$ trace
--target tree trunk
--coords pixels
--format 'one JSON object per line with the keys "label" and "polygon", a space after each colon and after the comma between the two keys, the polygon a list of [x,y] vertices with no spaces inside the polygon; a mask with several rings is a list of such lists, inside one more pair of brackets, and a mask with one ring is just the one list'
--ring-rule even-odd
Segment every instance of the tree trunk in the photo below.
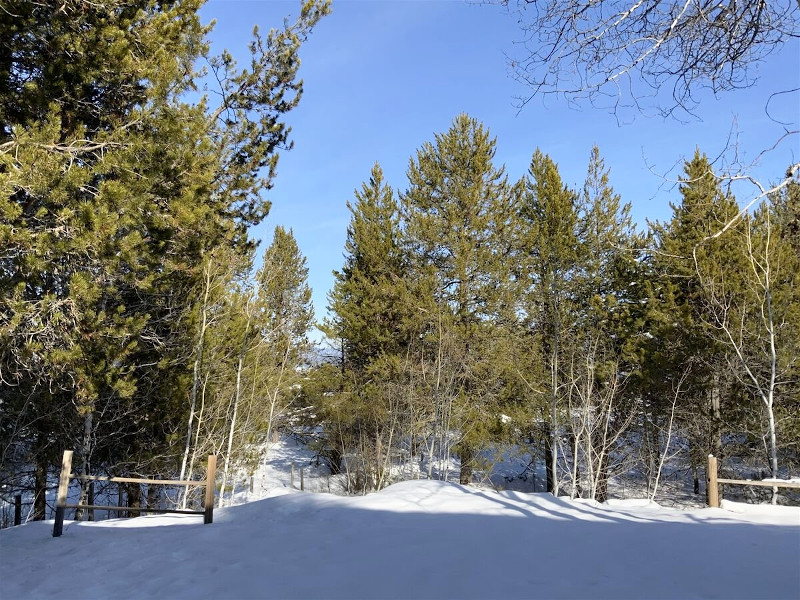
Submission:
{"label": "tree trunk", "polygon": [[711,436],[711,442],[712,454],[718,458],[722,458],[721,433],[720,387],[719,375],[716,371],[712,377],[712,386],[710,392],[710,405],[712,421]]}
{"label": "tree trunk", "polygon": [[[130,483],[126,485],[127,505],[130,508],[141,508],[141,484]],[[138,517],[141,514],[137,511],[128,511],[128,518]]]}
{"label": "tree trunk", "polygon": [[580,479],[581,475],[579,465],[579,437],[573,430],[570,434],[570,444],[572,452],[572,459],[573,463],[572,472],[572,481],[570,497],[571,499],[580,498],[582,493],[580,483]]}
{"label": "tree trunk", "polygon": [[242,341],[237,368],[233,413],[230,426],[225,459],[222,483],[219,500],[219,507],[223,506],[226,483],[227,482],[233,441],[241,393],[241,375],[243,368],[244,360],[247,349],[247,344],[250,322],[249,314],[246,326]]}
{"label": "tree trunk", "polygon": [[551,359],[551,438],[550,451],[552,490],[553,495],[557,497],[559,493],[559,483],[557,467],[558,457],[558,430],[557,415],[558,381],[560,334],[559,292],[555,274],[551,281],[551,290],[553,301],[553,343]]}
{"label": "tree trunk", "polygon": [[598,502],[605,502],[608,498],[608,452],[602,452],[598,466],[597,481],[595,497],[594,499]]}
{"label": "tree trunk", "polygon": [[[772,390],[770,390],[770,399],[767,407],[769,427],[770,447],[770,458],[771,478],[778,478],[778,460],[777,453],[776,430],[772,400]],[[772,490],[771,503],[777,505],[778,488],[773,486]]]}
{"label": "tree trunk", "polygon": [[474,450],[470,444],[464,441],[459,446],[459,455],[461,460],[459,482],[462,485],[469,485],[472,481],[473,470]]}
{"label": "tree trunk", "polygon": [[[91,438],[93,422],[94,410],[90,409],[84,417],[84,431],[81,455],[81,475],[88,476],[90,471]],[[86,480],[80,480],[80,494],[78,504],[88,504],[89,486],[90,482]],[[75,516],[75,521],[83,520],[84,516],[84,509],[76,509]]]}
{"label": "tree trunk", "polygon": [[[193,376],[190,403],[190,408],[187,425],[186,437],[180,472],[179,479],[184,480],[190,453],[193,421],[195,413],[199,383],[199,375],[202,364],[205,335],[207,327],[207,319],[208,297],[210,292],[211,264],[210,259],[205,270],[205,286],[203,302],[201,309],[201,322],[199,327],[197,343],[195,350],[195,358],[193,364]],[[185,509],[189,492],[189,488],[185,488],[182,496],[181,507]]]}
{"label": "tree trunk", "polygon": [[551,448],[553,443],[552,428],[550,423],[545,423],[545,438],[544,436],[545,450],[546,480],[546,491],[550,493],[554,493],[554,473],[553,468],[554,464],[552,460],[552,450]]}
{"label": "tree trunk", "polygon": [[33,521],[46,519],[46,512],[47,506],[46,502],[47,478],[49,464],[46,458],[43,454],[37,453],[36,458],[34,484],[34,500],[33,513],[31,518]]}

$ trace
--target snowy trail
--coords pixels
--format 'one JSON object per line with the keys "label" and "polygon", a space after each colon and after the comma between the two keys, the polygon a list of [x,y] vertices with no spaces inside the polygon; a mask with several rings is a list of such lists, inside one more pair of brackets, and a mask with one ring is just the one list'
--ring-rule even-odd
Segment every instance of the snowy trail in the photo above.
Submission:
{"label": "snowy trail", "polygon": [[800,598],[800,508],[739,506],[740,514],[719,509],[683,511],[624,503],[599,506],[541,494],[497,493],[428,480],[396,484],[380,493],[361,497],[342,497],[325,494],[291,493],[215,511],[215,524],[204,527],[196,517],[158,516],[94,523],[69,523],[62,538],[51,538],[49,522],[31,524],[0,532],[0,591],[3,599],[40,598],[499,598]]}

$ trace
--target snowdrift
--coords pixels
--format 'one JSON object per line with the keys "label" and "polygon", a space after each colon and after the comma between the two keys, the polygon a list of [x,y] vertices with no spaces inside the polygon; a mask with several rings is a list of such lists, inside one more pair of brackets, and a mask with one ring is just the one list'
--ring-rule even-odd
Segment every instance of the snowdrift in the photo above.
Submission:
{"label": "snowdrift", "polygon": [[361,497],[342,497],[325,494],[290,493],[215,511],[215,524],[205,527],[199,517],[155,516],[90,523],[66,522],[62,538],[51,538],[52,522],[33,523],[0,532],[0,596],[9,598],[343,598],[800,598],[800,508],[736,506],[737,512],[720,509],[680,511],[645,503],[591,504],[541,494],[499,493],[435,481],[413,481],[394,485],[379,493]]}

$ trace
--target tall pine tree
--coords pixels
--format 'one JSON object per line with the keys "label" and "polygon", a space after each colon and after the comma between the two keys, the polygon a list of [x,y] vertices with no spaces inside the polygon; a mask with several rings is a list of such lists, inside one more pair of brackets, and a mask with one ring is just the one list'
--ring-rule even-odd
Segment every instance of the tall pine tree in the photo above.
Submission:
{"label": "tall pine tree", "polygon": [[496,379],[488,374],[484,345],[489,339],[488,320],[497,314],[504,296],[498,282],[506,279],[513,217],[515,210],[515,197],[502,168],[494,165],[496,142],[485,127],[473,118],[463,114],[455,118],[448,132],[436,135],[433,143],[425,143],[410,162],[408,173],[409,187],[401,197],[402,211],[415,268],[423,272],[434,272],[436,278],[435,301],[446,318],[439,320],[451,329],[447,336],[454,342],[449,349],[451,359],[448,377],[457,383],[452,392],[456,400],[457,425],[461,438],[457,448],[461,461],[460,481],[465,484],[471,482],[477,448],[485,441],[488,426],[496,416],[492,408],[497,399]]}
{"label": "tall pine tree", "polygon": [[200,280],[204,255],[222,243],[247,251],[247,227],[263,218],[269,206],[259,193],[271,185],[278,148],[286,144],[288,129],[281,117],[298,102],[303,87],[297,79],[299,45],[327,8],[326,3],[306,2],[296,23],[253,40],[251,67],[239,70],[227,54],[212,62],[225,100],[213,110],[205,99],[189,104],[185,95],[196,87],[194,62],[205,53],[208,29],[198,22],[199,1],[165,2],[114,0],[110,2],[10,3],[0,17],[4,42],[0,57],[0,238],[6,251],[0,259],[0,355],[13,400],[2,406],[2,471],[9,471],[10,462],[36,464],[36,518],[44,518],[44,490],[48,469],[63,448],[76,448],[82,472],[126,460],[128,469],[142,470],[150,459],[172,453],[167,432],[186,412],[187,355],[193,327],[182,327]]}
{"label": "tall pine tree", "polygon": [[521,222],[519,239],[523,268],[524,311],[530,328],[536,331],[540,337],[543,363],[547,365],[548,379],[545,383],[550,417],[542,420],[549,423],[545,435],[545,447],[547,466],[547,489],[557,495],[559,482],[557,471],[559,443],[559,414],[560,398],[563,393],[559,372],[562,366],[563,340],[570,295],[568,291],[577,260],[576,211],[577,194],[562,182],[557,166],[551,158],[537,149],[532,157],[528,176],[523,180],[524,190],[520,214]]}

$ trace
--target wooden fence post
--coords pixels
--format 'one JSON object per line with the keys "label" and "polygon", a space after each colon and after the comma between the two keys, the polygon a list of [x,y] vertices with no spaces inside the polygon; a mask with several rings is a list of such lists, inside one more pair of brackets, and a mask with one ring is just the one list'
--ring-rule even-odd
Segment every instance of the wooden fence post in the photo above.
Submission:
{"label": "wooden fence post", "polygon": [[708,505],[711,507],[719,508],[720,504],[719,499],[719,490],[717,478],[717,471],[718,467],[717,462],[717,458],[710,454],[708,457],[707,476],[707,487]]}
{"label": "wooden fence post", "polygon": [[[94,482],[90,480],[88,491],[88,505],[93,506],[95,501],[94,494]],[[94,521],[94,508],[90,508],[88,511],[88,521]]]}
{"label": "wooden fence post", "polygon": [[294,489],[295,469],[295,464],[293,463],[291,464],[290,479],[290,489]]}
{"label": "wooden fence post", "polygon": [[21,495],[16,495],[14,499],[14,526],[17,526],[21,524]]}
{"label": "wooden fence post", "polygon": [[65,508],[72,465],[73,450],[64,450],[62,461],[62,466],[60,474],[54,527],[53,532],[53,537],[58,537],[62,535],[63,531],[63,525]]}
{"label": "wooden fence post", "polygon": [[303,491],[304,491],[304,468],[301,468],[300,471],[300,490]]}
{"label": "wooden fence post", "polygon": [[208,460],[205,491],[204,506],[204,524],[209,524],[213,523],[213,509],[215,498],[215,489],[216,467],[217,458],[216,455],[209,455]]}

